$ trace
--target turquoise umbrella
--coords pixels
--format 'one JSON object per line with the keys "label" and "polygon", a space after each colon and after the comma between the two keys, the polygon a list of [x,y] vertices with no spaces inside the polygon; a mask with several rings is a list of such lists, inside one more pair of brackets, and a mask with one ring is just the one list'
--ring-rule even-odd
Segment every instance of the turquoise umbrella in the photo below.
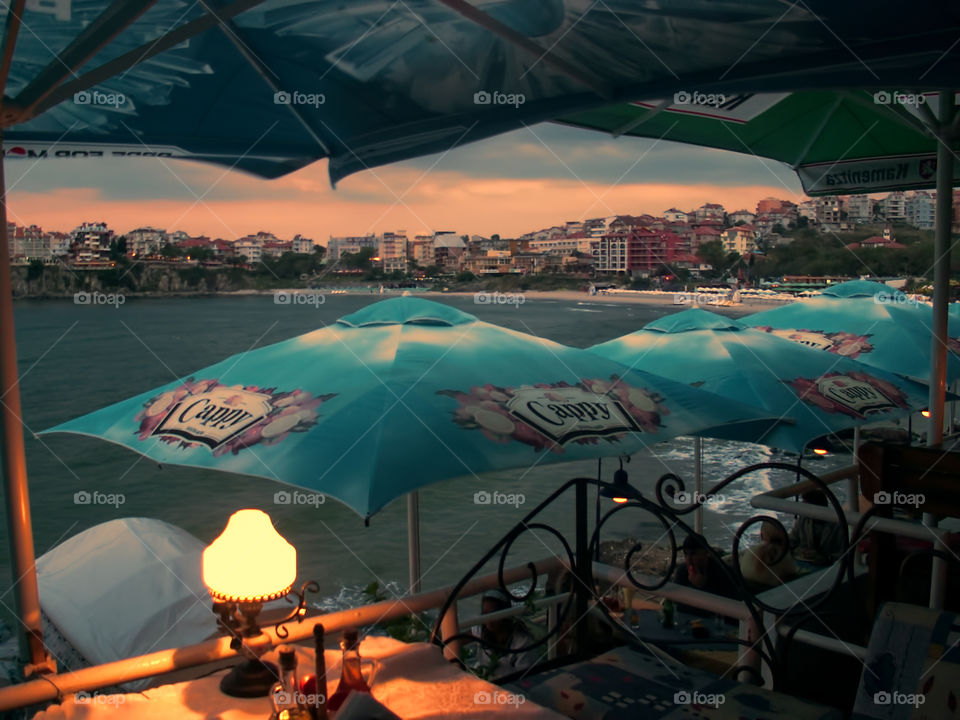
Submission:
{"label": "turquoise umbrella", "polygon": [[590,348],[595,354],[629,365],[641,365],[667,377],[687,382],[724,397],[761,407],[778,416],[792,420],[758,432],[749,427],[740,438],[800,453],[815,438],[878,420],[893,419],[926,406],[927,394],[925,386],[889,373],[873,369],[855,361],[822,353],[750,328],[735,320],[699,309],[691,309],[656,320],[638,331]]}
{"label": "turquoise umbrella", "polygon": [[[930,337],[933,324],[932,310],[928,305],[914,302],[901,292],[885,284],[859,280],[839,284],[824,290],[820,296],[747,316],[740,319],[748,325],[813,348],[856,360],[874,367],[925,381],[930,378],[931,354]],[[960,377],[960,359],[957,354],[960,332],[960,315],[951,317],[947,377],[950,382]]]}
{"label": "turquoise umbrella", "polygon": [[417,298],[403,297],[375,303],[320,330],[225,360],[181,379],[45,431],[87,434],[123,445],[157,461],[265,477],[334,496],[366,517],[398,497],[427,484],[454,477],[569,460],[634,453],[657,441],[700,432],[723,438],[742,433],[741,422],[761,433],[774,422],[770,415],[690,387],[606,360],[586,351],[489,324],[449,306]]}

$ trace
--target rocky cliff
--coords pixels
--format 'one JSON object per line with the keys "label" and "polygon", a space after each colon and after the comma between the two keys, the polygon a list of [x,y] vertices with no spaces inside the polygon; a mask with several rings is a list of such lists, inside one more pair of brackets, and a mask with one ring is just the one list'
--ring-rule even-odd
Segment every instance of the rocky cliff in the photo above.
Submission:
{"label": "rocky cliff", "polygon": [[110,269],[80,269],[64,265],[37,265],[12,267],[12,285],[14,298],[71,297],[78,292],[122,293],[132,295],[175,294],[206,294],[268,287],[268,279],[238,268],[206,268],[198,266],[184,266],[133,264],[127,267],[118,266]]}

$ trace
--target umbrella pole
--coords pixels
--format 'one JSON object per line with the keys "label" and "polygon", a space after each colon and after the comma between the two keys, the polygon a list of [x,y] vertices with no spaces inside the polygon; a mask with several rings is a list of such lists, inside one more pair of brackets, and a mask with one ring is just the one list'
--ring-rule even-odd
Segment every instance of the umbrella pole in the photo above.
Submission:
{"label": "umbrella pole", "polygon": [[421,575],[420,556],[420,534],[419,511],[419,494],[416,490],[408,493],[407,504],[409,571],[409,594],[416,594],[420,592]]}
{"label": "umbrella pole", "polygon": [[[599,527],[601,518],[601,488],[600,483],[602,480],[602,458],[598,458],[598,465],[596,495],[595,512],[595,527]],[[600,543],[598,540],[594,557],[595,562],[600,562]]]}
{"label": "umbrella pole", "polygon": [[592,575],[592,562],[588,552],[589,543],[588,532],[587,481],[580,477],[575,484],[575,564],[574,568],[575,620],[575,640],[577,653],[584,653],[589,639],[589,625],[586,621],[589,599],[593,592]]}
{"label": "umbrella pole", "polygon": [[[847,507],[850,512],[857,512],[859,508],[859,472],[857,472],[847,479],[847,491],[848,495],[847,502]],[[853,447],[853,464],[859,470],[859,451],[861,443],[861,429],[859,425],[854,428]]]}
{"label": "umbrella pole", "polygon": [[[702,436],[694,436],[694,464],[695,486],[697,497],[697,502],[699,503],[702,495],[703,488],[702,465]],[[703,509],[702,504],[698,505],[695,511],[695,529],[698,534],[703,535]]]}
{"label": "umbrella pole", "polygon": [[[938,141],[937,150],[937,188],[934,261],[933,326],[929,399],[930,423],[928,434],[928,446],[938,446],[942,444],[943,438],[946,380],[948,309],[950,297],[950,259],[952,239],[953,179],[954,160],[952,150],[953,135],[950,129],[954,113],[954,91],[941,91],[939,95],[940,107],[939,127],[935,128]],[[932,562],[929,604],[931,608],[942,608],[947,572],[946,562],[941,557],[934,557]],[[923,519],[924,526],[936,527],[937,521],[933,514],[925,513]],[[946,549],[939,543],[934,547],[941,551]]]}
{"label": "umbrella pole", "polygon": [[939,96],[940,104],[939,128],[935,128],[938,140],[937,151],[937,186],[934,267],[933,320],[929,407],[931,416],[928,434],[928,446],[936,446],[942,443],[943,435],[946,380],[948,308],[950,297],[949,279],[950,275],[952,213],[952,195],[954,160],[951,145],[953,140],[950,129],[954,111],[954,91],[941,91]]}
{"label": "umbrella pole", "polygon": [[24,445],[15,334],[7,214],[6,185],[2,159],[0,159],[0,393],[0,430],[3,446],[3,482],[12,562],[13,584],[16,588],[16,610],[24,631],[20,636],[20,655],[29,662],[24,673],[27,678],[40,669],[50,669],[44,644],[35,565],[35,557]]}

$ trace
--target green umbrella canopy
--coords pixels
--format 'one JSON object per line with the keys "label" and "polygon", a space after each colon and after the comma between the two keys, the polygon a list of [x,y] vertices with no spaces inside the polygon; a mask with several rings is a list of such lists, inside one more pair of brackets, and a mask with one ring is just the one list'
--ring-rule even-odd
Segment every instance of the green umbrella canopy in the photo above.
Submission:
{"label": "green umbrella canopy", "polygon": [[[684,91],[668,99],[618,104],[559,117],[560,123],[622,135],[668,140],[744,153],[784,162],[797,171],[807,195],[837,194],[935,187],[935,157],[937,141],[926,131],[921,121],[927,107],[936,111],[937,96],[886,90],[807,91],[767,94]],[[956,164],[955,179],[960,178],[960,163]]]}

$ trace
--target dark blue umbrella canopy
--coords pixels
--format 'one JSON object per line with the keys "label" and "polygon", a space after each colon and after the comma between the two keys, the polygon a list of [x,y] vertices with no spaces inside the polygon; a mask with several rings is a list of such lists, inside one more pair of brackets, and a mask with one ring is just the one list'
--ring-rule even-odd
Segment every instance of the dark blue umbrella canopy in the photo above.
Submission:
{"label": "dark blue umbrella canopy", "polygon": [[21,14],[8,2],[7,25],[22,20],[9,72],[3,116],[7,156],[157,155],[207,160],[267,177],[280,176],[327,156],[332,181],[365,168],[440,151],[537,122],[612,103],[662,97],[678,91],[769,92],[817,87],[882,87],[935,88],[952,84],[960,73],[960,56],[951,49],[960,30],[960,10],[955,4],[918,0],[906,12],[902,2],[874,2],[869,7],[818,0],[794,4],[773,0],[678,0],[667,3],[597,0],[224,0],[196,3],[177,0],[29,0]]}

